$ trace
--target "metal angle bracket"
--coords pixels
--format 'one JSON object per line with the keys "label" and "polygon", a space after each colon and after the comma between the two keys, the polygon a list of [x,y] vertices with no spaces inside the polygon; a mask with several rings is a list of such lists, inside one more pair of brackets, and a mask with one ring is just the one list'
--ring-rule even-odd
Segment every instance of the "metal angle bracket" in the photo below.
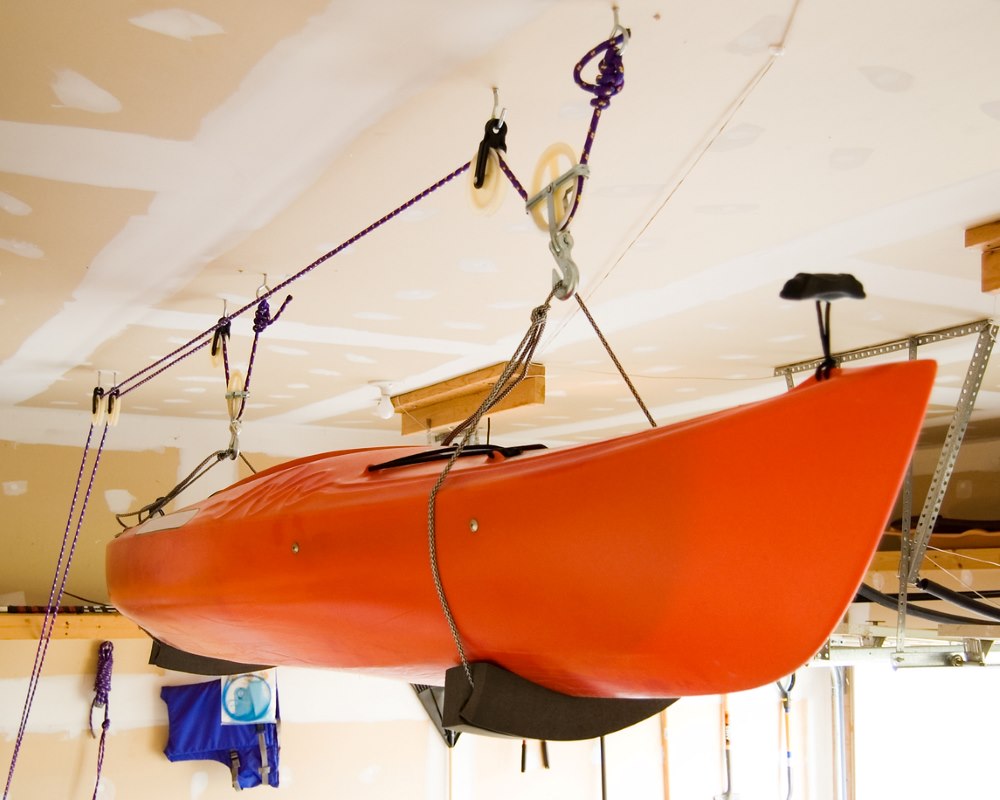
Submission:
{"label": "metal angle bracket", "polygon": [[[996,325],[992,320],[984,319],[972,323],[940,329],[863,348],[833,353],[832,356],[838,364],[884,355],[917,346],[923,346],[982,332],[991,329],[996,333]],[[779,366],[772,371],[775,377],[784,376],[790,388],[793,388],[792,375],[803,372],[815,372],[816,368],[822,364],[823,357]]]}
{"label": "metal angle bracket", "polygon": [[991,322],[981,328],[959,397],[919,519],[911,549],[907,579],[911,584],[917,580],[929,539],[940,512],[941,505],[957,460],[958,455],[997,335],[998,326]]}
{"label": "metal angle bracket", "polygon": [[[913,484],[914,474],[912,454],[905,475],[902,491],[902,527],[900,543],[900,561],[898,567],[898,577],[899,587],[897,609],[896,651],[901,654],[905,649],[905,631],[907,619],[907,596],[909,567],[912,561],[913,530],[912,525],[913,493]],[[908,357],[911,361],[917,358],[918,343],[916,338],[910,338],[908,345]]]}
{"label": "metal angle bracket", "polygon": [[987,657],[991,648],[993,641],[988,639],[984,640],[975,638],[967,638],[963,640],[964,654],[966,663],[985,666]]}

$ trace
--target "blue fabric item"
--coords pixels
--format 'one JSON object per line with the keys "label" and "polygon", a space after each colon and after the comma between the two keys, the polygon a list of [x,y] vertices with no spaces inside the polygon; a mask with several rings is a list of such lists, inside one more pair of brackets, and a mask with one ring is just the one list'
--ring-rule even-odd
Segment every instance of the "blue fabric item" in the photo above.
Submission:
{"label": "blue fabric item", "polygon": [[279,786],[278,763],[279,750],[276,724],[221,725],[221,684],[219,679],[202,683],[177,686],[165,686],[161,688],[161,697],[167,705],[169,724],[168,742],[164,752],[170,761],[200,760],[216,760],[229,768],[232,762],[231,753],[235,750],[239,759],[238,782],[241,789],[261,785],[261,753],[258,732],[263,729],[269,767],[268,784],[275,787]]}

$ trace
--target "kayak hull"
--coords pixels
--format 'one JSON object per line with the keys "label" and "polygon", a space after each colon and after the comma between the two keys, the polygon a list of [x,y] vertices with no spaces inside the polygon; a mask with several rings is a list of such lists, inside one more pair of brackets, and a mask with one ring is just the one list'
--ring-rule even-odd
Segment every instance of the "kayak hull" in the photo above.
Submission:
{"label": "kayak hull", "polygon": [[[833,373],[775,398],[613,440],[510,457],[477,455],[459,458],[436,498],[436,546],[442,582],[469,660],[490,661],[547,688],[573,695],[604,697],[671,697],[739,691],[773,681],[803,665],[821,646],[847,610],[881,536],[918,436],[934,377],[934,362],[914,361]],[[438,685],[459,657],[432,579],[427,532],[428,496],[445,462],[372,470],[369,466],[427,449],[405,447],[348,451],[301,459],[254,476],[189,507],[129,529],[107,546],[107,583],[113,605],[160,640],[196,654],[242,662],[333,667]]]}

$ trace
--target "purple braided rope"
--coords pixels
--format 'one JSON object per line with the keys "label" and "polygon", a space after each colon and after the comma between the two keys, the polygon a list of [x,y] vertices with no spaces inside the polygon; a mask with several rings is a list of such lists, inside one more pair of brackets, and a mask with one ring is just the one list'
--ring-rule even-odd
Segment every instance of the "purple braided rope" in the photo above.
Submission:
{"label": "purple braided rope", "polygon": [[499,151],[496,151],[500,168],[506,176],[515,190],[521,197],[523,201],[527,202],[528,198],[528,194],[526,190],[517,178]]}
{"label": "purple braided rope", "polygon": [[[603,109],[609,106],[612,98],[624,88],[624,68],[620,48],[625,40],[625,33],[603,42],[592,49],[574,67],[574,80],[581,88],[596,96],[589,102],[594,109],[592,114],[580,160],[580,165],[587,165],[601,115]],[[579,206],[584,187],[584,176],[577,178],[577,185],[573,205],[561,230],[567,230]],[[582,77],[582,72],[586,65],[602,52],[606,54],[599,63],[597,76],[594,84],[586,82]]]}
{"label": "purple braided rope", "polygon": [[74,533],[70,542],[69,537],[74,510],[78,499],[93,431],[93,424],[89,430],[58,559],[31,675],[3,795],[3,800],[7,800],[18,756],[26,730],[27,724],[61,602],[64,594],[70,567],[73,559],[95,479],[109,426],[105,424],[102,436],[96,452]]}
{"label": "purple braided rope", "polygon": [[288,304],[293,298],[289,295],[282,304],[276,314],[271,317],[268,303],[265,296],[259,300],[255,314],[253,328],[255,333],[248,363],[247,372],[244,382],[240,407],[235,419],[241,420],[245,409],[251,378],[254,363],[258,345],[260,334],[280,317]]}
{"label": "purple braided rope", "polygon": [[[3,796],[6,800],[9,790],[19,749],[22,741],[30,709],[29,699],[33,696],[34,688],[41,671],[41,663],[44,659],[41,644],[50,634],[51,624],[54,624],[54,600],[57,588],[59,575],[65,555],[73,515],[76,505],[94,429],[92,424],[88,431],[77,479],[68,515],[61,547],[56,566],[45,615],[30,679],[27,693]],[[50,614],[52,619],[50,624]]]}
{"label": "purple braided rope", "polygon": [[96,800],[99,789],[105,751],[106,737],[110,727],[109,708],[109,698],[113,665],[113,643],[105,640],[100,646],[98,654],[98,665],[95,680],[95,697],[91,707],[91,715],[90,726],[91,734],[95,735],[93,727],[93,710],[98,707],[104,707],[104,719],[101,726],[101,732],[99,744],[93,800]]}
{"label": "purple braided rope", "polygon": [[[203,338],[207,334],[203,334],[189,342],[174,353],[189,347],[189,350],[174,360],[168,363],[163,363],[165,359],[161,359],[155,363],[164,365],[141,380],[126,389],[120,389],[120,395],[124,395],[137,389],[150,381],[184,359],[209,345],[210,341],[206,340],[196,344],[199,338]],[[147,369],[135,374],[140,375],[146,372],[151,367],[147,367]],[[212,333],[212,330],[206,333]]]}
{"label": "purple braided rope", "polygon": [[[445,176],[367,227],[266,292],[256,299],[229,315],[229,320],[240,316],[256,305],[260,300],[269,298],[274,294],[305,275],[426,197],[469,169],[472,162],[467,162]],[[193,338],[188,342],[124,380],[114,388],[119,388],[121,396],[131,391],[208,344],[204,342],[195,346],[197,342],[213,335],[218,326],[218,323]],[[135,380],[168,361],[163,367],[136,384],[126,389],[120,389],[126,384]]]}
{"label": "purple braided rope", "polygon": [[228,390],[230,380],[230,368],[228,350],[228,343],[225,338],[223,341],[222,348],[224,370],[225,382]]}

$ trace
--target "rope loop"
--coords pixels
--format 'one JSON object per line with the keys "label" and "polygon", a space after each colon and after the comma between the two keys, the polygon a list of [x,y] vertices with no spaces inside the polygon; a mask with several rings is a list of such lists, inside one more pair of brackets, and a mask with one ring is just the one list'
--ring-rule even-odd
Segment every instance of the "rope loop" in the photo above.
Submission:
{"label": "rope loop", "polygon": [[[618,94],[624,87],[624,67],[621,51],[621,47],[628,35],[624,33],[601,43],[586,54],[577,64],[574,69],[574,79],[578,86],[595,96],[590,103],[594,108],[607,108],[610,104],[611,98]],[[599,64],[595,83],[589,83],[582,78],[582,70],[602,52],[606,53]]]}
{"label": "rope loop", "polygon": [[280,317],[288,304],[292,300],[292,296],[288,295],[273,317],[270,316],[270,312],[269,305],[266,298],[262,298],[258,303],[254,318],[253,329],[255,333],[260,334]]}

